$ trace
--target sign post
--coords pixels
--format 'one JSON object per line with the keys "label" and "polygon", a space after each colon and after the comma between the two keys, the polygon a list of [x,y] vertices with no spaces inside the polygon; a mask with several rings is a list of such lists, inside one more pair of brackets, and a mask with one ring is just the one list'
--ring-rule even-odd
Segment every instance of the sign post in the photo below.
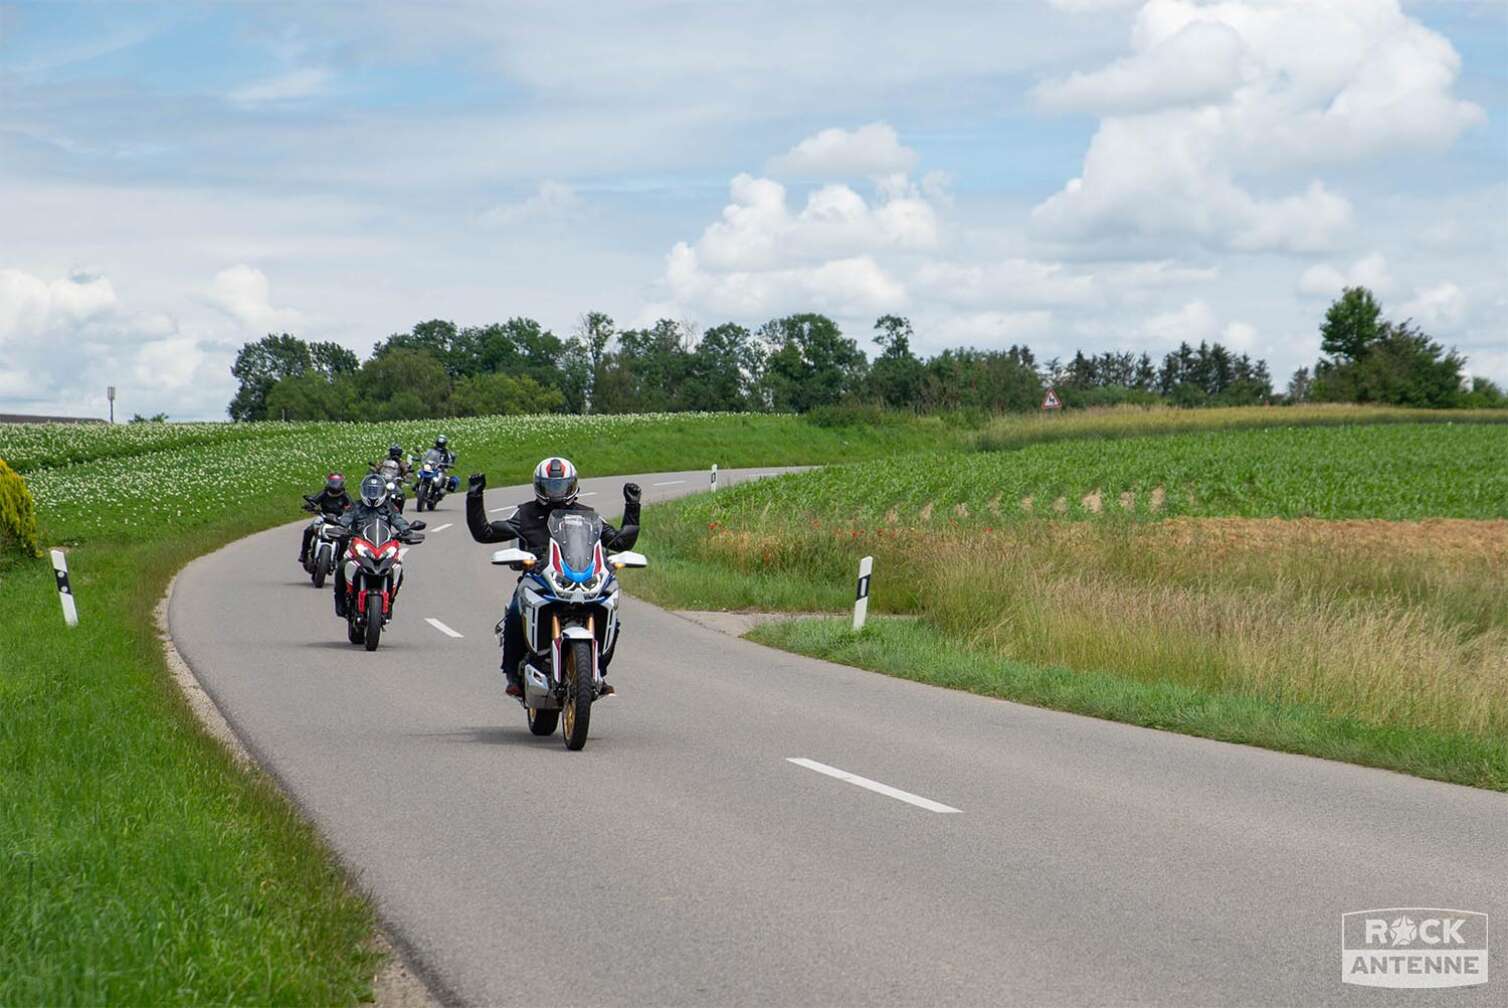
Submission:
{"label": "sign post", "polygon": [[66,624],[70,627],[76,627],[78,623],[78,615],[75,601],[70,584],[65,553],[58,548],[50,551],[62,608]]}
{"label": "sign post", "polygon": [[860,563],[853,620],[853,630],[858,631],[863,629],[867,615],[867,610],[873,561],[873,556],[865,556]]}
{"label": "sign post", "polygon": [[718,467],[716,463],[714,463],[711,468],[710,477],[710,489],[715,492],[718,488]]}

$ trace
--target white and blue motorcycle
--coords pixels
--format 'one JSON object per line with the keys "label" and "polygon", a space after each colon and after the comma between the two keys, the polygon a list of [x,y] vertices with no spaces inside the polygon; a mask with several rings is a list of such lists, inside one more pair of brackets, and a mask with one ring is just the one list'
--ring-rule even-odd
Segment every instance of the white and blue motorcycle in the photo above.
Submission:
{"label": "white and blue motorcycle", "polygon": [[[527,647],[519,670],[524,688],[523,703],[531,733],[548,737],[559,723],[568,750],[580,750],[586,745],[592,705],[603,683],[599,657],[614,650],[618,631],[619,588],[616,571],[647,566],[644,555],[627,550],[606,556],[601,543],[602,521],[598,516],[560,511],[549,518],[549,555],[542,558],[519,548],[498,550],[492,554],[491,563],[525,572],[515,591]],[[496,629],[501,640],[505,624],[500,621]]]}

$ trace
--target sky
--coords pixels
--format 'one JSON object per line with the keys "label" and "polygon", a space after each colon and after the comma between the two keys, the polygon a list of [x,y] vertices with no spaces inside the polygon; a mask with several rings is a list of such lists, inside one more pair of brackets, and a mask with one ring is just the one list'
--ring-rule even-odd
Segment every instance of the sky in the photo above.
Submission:
{"label": "sky", "polygon": [[104,416],[106,385],[118,386],[117,413],[220,419],[235,387],[228,368],[241,344],[272,331],[339,342],[365,355],[379,338],[437,316],[467,326],[527,315],[568,336],[583,312],[600,309],[630,327],[666,317],[706,326],[812,310],[830,314],[867,349],[878,314],[908,315],[919,352],[1028,343],[1041,359],[1114,349],[1162,355],[1182,341],[1214,340],[1269,361],[1279,384],[1318,356],[1318,324],[1328,303],[1346,284],[1368,285],[1394,320],[1409,317],[1468,357],[1468,372],[1508,383],[1508,0],[1400,3],[1395,0],[1125,0],[614,3],[0,3],[0,411]]}

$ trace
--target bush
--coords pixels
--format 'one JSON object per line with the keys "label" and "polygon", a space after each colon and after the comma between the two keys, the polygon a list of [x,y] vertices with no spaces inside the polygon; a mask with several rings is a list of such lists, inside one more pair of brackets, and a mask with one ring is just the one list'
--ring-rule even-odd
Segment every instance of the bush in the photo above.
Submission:
{"label": "bush", "polygon": [[41,556],[39,533],[34,503],[25,480],[0,458],[0,555],[17,553],[30,556]]}

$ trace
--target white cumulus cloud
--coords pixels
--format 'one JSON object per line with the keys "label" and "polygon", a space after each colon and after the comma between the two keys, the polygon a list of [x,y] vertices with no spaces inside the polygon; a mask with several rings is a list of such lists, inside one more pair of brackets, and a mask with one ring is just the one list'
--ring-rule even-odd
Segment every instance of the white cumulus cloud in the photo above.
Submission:
{"label": "white cumulus cloud", "polygon": [[901,143],[896,130],[886,123],[876,122],[851,130],[836,128],[825,129],[803,140],[783,155],[772,160],[768,169],[775,174],[793,176],[840,178],[886,175],[911,172],[918,160],[918,153]]}
{"label": "white cumulus cloud", "polygon": [[1294,190],[1286,178],[1391,152],[1441,151],[1483,116],[1479,108],[1452,95],[1461,59],[1447,40],[1406,15],[1395,0],[1237,0],[1208,4],[1179,0],[1152,0],[1139,11],[1131,35],[1131,54],[1108,66],[1040,84],[1036,95],[1046,105],[1102,114],[1079,175],[1032,212],[1036,234],[1063,242],[1102,244],[1128,238],[1187,239],[1209,248],[1249,251],[1316,251],[1334,246],[1353,224],[1351,202],[1316,178]]}
{"label": "white cumulus cloud", "polygon": [[1326,263],[1315,264],[1304,271],[1298,281],[1299,293],[1319,297],[1332,297],[1341,293],[1344,288],[1359,286],[1368,288],[1376,295],[1383,296],[1391,292],[1395,285],[1386,260],[1382,253],[1374,252],[1356,261],[1344,271]]}
{"label": "white cumulus cloud", "polygon": [[270,285],[267,277],[261,270],[242,264],[222,270],[215,275],[208,289],[208,299],[210,303],[240,324],[245,330],[258,333],[275,332],[297,328],[304,320],[302,314],[294,309],[273,307],[270,302]]}

